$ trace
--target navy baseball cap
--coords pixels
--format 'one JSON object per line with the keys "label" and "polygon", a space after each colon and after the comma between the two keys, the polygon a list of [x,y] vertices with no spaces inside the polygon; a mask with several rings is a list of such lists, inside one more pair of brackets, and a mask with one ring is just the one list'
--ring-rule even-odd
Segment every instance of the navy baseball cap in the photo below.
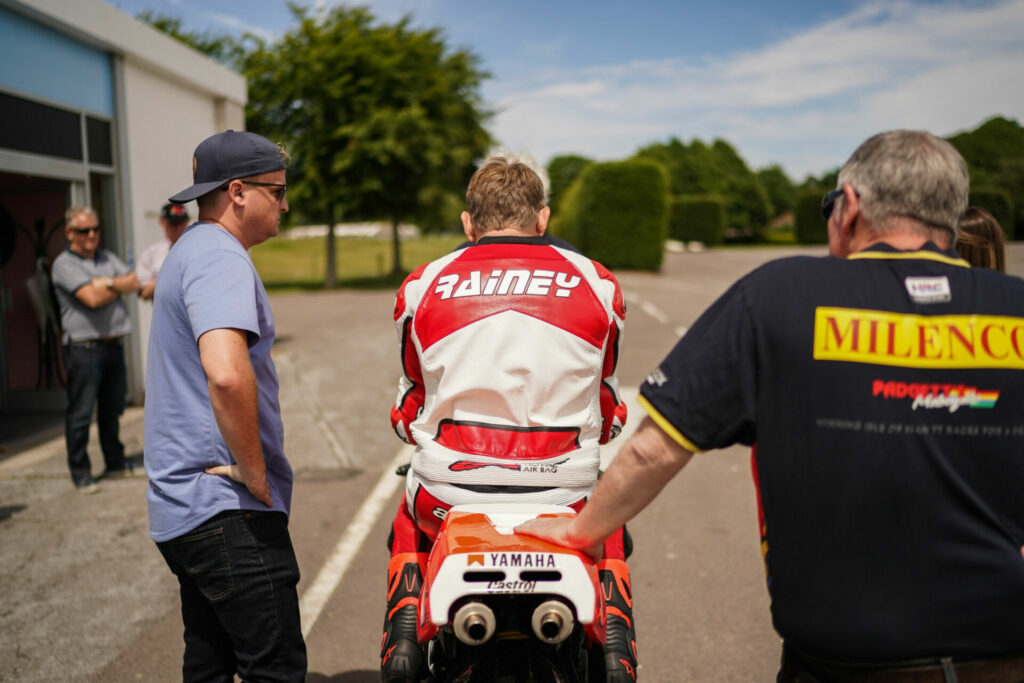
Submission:
{"label": "navy baseball cap", "polygon": [[285,164],[278,146],[264,137],[250,132],[228,130],[209,137],[196,146],[193,159],[193,185],[169,198],[169,203],[182,204],[215,190],[234,179],[243,178],[285,169]]}

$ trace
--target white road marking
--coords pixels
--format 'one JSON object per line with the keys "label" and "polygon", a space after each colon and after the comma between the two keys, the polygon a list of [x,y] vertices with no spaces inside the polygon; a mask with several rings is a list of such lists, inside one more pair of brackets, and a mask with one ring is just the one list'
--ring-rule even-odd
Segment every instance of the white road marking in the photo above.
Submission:
{"label": "white road marking", "polygon": [[387,503],[400,485],[404,484],[404,478],[394,475],[395,468],[410,461],[415,448],[407,445],[400,449],[390,464],[386,467],[372,492],[367,497],[310,586],[304,592],[300,600],[300,611],[303,636],[308,637],[322,610],[342,580],[352,560],[358,552]]}
{"label": "white road marking", "polygon": [[647,301],[632,291],[624,291],[623,295],[627,303],[633,306],[639,306],[642,311],[660,323],[667,324],[669,320],[667,315],[651,302]]}
{"label": "white road marking", "polygon": [[663,324],[668,323],[668,316],[653,304],[643,300],[640,305],[642,311],[654,319]]}

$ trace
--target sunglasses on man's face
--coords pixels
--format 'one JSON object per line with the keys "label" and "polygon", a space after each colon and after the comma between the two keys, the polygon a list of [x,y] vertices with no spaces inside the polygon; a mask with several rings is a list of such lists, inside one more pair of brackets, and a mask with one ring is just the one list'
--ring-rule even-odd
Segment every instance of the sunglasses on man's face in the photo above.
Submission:
{"label": "sunglasses on man's face", "polygon": [[71,232],[81,235],[89,234],[94,232],[98,234],[100,231],[100,226],[93,226],[95,227],[75,228],[70,228]]}
{"label": "sunglasses on man's face", "polygon": [[273,183],[254,181],[241,180],[241,183],[256,186],[274,188],[279,188],[273,193],[276,197],[276,199],[279,203],[285,200],[287,189],[287,184],[283,183]]}
{"label": "sunglasses on man's face", "polygon": [[843,188],[837,188],[825,194],[822,199],[821,204],[821,208],[822,214],[826,221],[828,221],[833,211],[836,199],[843,194]]}

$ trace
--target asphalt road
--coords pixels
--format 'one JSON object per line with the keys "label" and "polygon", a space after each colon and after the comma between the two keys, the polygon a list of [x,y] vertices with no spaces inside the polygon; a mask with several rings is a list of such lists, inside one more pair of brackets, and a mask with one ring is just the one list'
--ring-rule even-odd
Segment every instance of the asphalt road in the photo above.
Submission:
{"label": "asphalt road", "polygon": [[[341,292],[272,296],[278,334],[275,357],[280,378],[288,455],[297,473],[290,527],[303,576],[300,586],[309,655],[309,682],[375,683],[384,603],[387,528],[399,500],[400,481],[388,474],[404,455],[386,420],[400,367],[391,316],[392,292]],[[0,461],[0,681],[179,681],[182,644],[177,584],[147,534],[144,477],[103,483],[99,495],[80,496],[68,482],[62,441],[58,440]],[[780,641],[771,626],[758,540],[755,501],[747,448],[734,448],[699,455],[630,526],[637,545],[631,561],[643,681],[774,681]],[[712,300],[740,276],[765,261],[793,253],[825,253],[819,249],[733,249],[668,255],[661,274],[618,273],[629,307],[619,375],[623,387],[636,387]],[[141,451],[141,409],[130,409],[124,418],[123,436],[130,453]],[[1011,271],[1024,273],[1024,249],[1012,246]],[[89,450],[98,469],[103,463],[94,441]]]}

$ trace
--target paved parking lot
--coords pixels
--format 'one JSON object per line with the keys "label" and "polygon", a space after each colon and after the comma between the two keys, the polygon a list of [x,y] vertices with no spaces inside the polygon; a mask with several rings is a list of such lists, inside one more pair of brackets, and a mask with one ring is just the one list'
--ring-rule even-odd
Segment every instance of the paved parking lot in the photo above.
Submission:
{"label": "paved parking lot", "polygon": [[[402,445],[390,431],[387,416],[400,367],[391,316],[393,292],[337,292],[272,296],[279,337],[275,352],[286,431],[286,447],[297,477],[291,527],[303,577],[299,592],[307,591],[344,540],[345,569],[336,588],[316,603],[316,619],[309,631],[310,681],[375,682],[387,557],[384,545],[388,524],[400,497],[388,474]],[[176,583],[147,534],[144,477],[101,483],[101,494],[80,496],[68,481],[61,439],[0,460],[0,681],[180,681],[181,629]],[[779,641],[771,627],[759,551],[754,496],[746,449],[735,448],[699,456],[631,526],[637,549],[632,561],[643,678],[648,681],[772,681]],[[619,375],[622,386],[636,386],[708,304],[740,275],[765,261],[795,252],[821,254],[822,248],[805,249],[729,249],[669,255],[661,274],[618,273],[630,307]],[[134,407],[124,417],[123,434],[129,453],[141,451],[142,410]],[[1011,246],[1011,272],[1024,273],[1024,249]],[[375,490],[383,497],[376,513],[366,507]],[[94,443],[89,451],[100,468],[102,460]]]}

